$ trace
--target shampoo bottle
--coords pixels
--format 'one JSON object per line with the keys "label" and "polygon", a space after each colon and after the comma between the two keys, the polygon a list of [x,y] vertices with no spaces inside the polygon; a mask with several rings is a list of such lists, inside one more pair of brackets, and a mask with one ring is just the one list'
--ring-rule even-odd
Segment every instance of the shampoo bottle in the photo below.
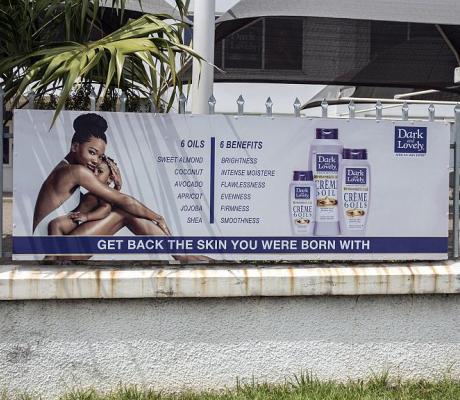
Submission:
{"label": "shampoo bottle", "polygon": [[316,188],[313,179],[312,171],[293,171],[293,180],[290,185],[290,214],[292,231],[293,235],[302,235],[309,236],[313,235],[315,222],[316,194]]}
{"label": "shampoo bottle", "polygon": [[317,204],[316,213],[315,235],[320,236],[336,236],[339,234],[338,191],[338,178],[339,166],[341,162],[343,146],[338,139],[338,129],[330,129],[318,128],[316,131],[316,139],[313,140],[310,148],[309,163],[313,174],[317,192],[316,197]]}
{"label": "shampoo bottle", "polygon": [[349,236],[361,236],[365,234],[368,215],[369,211],[371,179],[370,166],[367,160],[367,149],[344,149],[342,163],[341,163],[339,176],[340,182],[340,230],[342,235]]}

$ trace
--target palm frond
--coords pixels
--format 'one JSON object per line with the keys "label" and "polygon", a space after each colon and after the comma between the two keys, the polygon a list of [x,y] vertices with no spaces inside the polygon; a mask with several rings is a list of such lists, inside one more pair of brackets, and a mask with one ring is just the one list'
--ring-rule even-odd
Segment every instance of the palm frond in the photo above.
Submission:
{"label": "palm frond", "polygon": [[[57,87],[61,89],[54,119],[63,108],[67,98],[77,85],[101,84],[100,96],[104,98],[108,90],[112,93],[114,88],[121,88],[132,93],[152,93],[157,106],[163,103],[166,109],[170,108],[177,89],[181,90],[180,68],[176,68],[176,62],[194,58],[204,60],[190,47],[183,44],[182,33],[186,25],[179,20],[168,24],[172,17],[165,15],[144,15],[137,19],[129,21],[120,28],[96,40],[86,41],[95,28],[103,29],[99,18],[101,6],[106,4],[100,0],[37,0],[33,1],[19,0],[15,11],[8,7],[9,1],[0,0],[0,75],[7,99],[13,99],[15,105],[30,87],[40,96]],[[119,11],[122,19],[126,0],[112,0],[112,7]],[[176,0],[177,6],[181,16],[185,13],[188,1],[184,4],[181,0]],[[18,24],[22,26],[23,37],[17,37]],[[170,87],[174,88],[169,98],[163,98]]]}

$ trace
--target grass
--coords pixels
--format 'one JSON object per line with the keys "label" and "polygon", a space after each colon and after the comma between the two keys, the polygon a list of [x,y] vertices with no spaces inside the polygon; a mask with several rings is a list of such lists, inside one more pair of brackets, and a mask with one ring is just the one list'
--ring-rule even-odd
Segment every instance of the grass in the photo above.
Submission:
{"label": "grass", "polygon": [[[322,381],[307,374],[300,374],[282,384],[276,385],[252,382],[248,383],[242,383],[238,381],[235,388],[218,391],[208,391],[200,392],[186,391],[178,393],[168,393],[132,386],[120,386],[109,392],[100,392],[94,389],[78,390],[61,396],[58,400],[359,400],[455,400],[460,399],[460,381],[446,377],[435,381],[420,380],[403,382],[399,380],[393,380],[386,374],[366,380],[351,381],[344,383],[329,381]],[[0,392],[0,400],[44,400],[47,398],[23,394],[10,395],[6,392]]]}

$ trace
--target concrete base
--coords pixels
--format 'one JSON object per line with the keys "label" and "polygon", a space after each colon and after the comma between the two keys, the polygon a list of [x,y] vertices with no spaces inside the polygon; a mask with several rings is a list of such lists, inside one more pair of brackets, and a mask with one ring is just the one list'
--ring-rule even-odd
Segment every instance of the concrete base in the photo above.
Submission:
{"label": "concrete base", "polygon": [[448,295],[388,296],[341,296],[180,299],[0,301],[0,388],[40,393],[46,400],[72,388],[94,386],[102,391],[114,388],[118,383],[144,385],[170,391],[187,388],[206,389],[234,386],[237,378],[273,382],[279,382],[303,371],[308,371],[321,378],[342,380],[361,378],[386,371],[403,378],[436,378],[449,371],[453,377],[460,378],[460,295]]}
{"label": "concrete base", "polygon": [[79,266],[6,265],[0,266],[0,300],[78,299],[89,298],[180,298],[284,296],[340,295],[427,294],[460,294],[460,262],[452,260],[438,262],[398,263],[386,264],[381,263],[367,264],[311,264],[259,266],[248,264],[196,265],[143,267]]}

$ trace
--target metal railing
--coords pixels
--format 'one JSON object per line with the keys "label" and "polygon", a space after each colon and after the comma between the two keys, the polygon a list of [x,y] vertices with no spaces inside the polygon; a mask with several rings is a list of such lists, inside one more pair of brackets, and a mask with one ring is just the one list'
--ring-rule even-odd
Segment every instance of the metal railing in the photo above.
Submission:
{"label": "metal railing", "polygon": [[[385,99],[379,100],[371,98],[342,98],[341,104],[345,104],[343,100],[349,101],[348,106],[348,113],[338,116],[350,119],[355,119],[357,113],[375,111],[374,119],[378,121],[383,119],[384,103],[389,103],[391,108],[401,106],[401,118],[404,122],[409,120],[409,104],[428,104],[428,110],[427,120],[431,122],[435,120],[435,105],[455,105],[454,110],[455,119],[454,122],[454,143],[451,143],[451,147],[454,151],[454,171],[453,206],[453,250],[452,254],[455,259],[459,256],[459,229],[460,207],[459,195],[460,183],[460,104],[453,102],[435,102],[405,99]],[[0,175],[0,193],[2,193],[2,207],[0,207],[0,238],[3,238],[3,163],[2,163]],[[178,98],[178,114],[185,114],[186,110],[187,98],[183,93]],[[268,118],[273,116],[273,108],[274,104],[269,96],[265,103],[265,114]],[[245,101],[241,94],[236,101],[238,116],[243,116]],[[293,104],[293,116],[297,118],[301,117],[301,103],[297,97]],[[325,98],[320,104],[322,118],[328,118],[329,104]],[[90,93],[90,111],[96,111],[97,105],[97,99],[94,90]],[[215,114],[216,99],[212,94],[208,100],[209,110],[209,114]],[[0,120],[3,121],[4,98],[4,92],[0,86]],[[26,105],[28,109],[33,109],[34,105],[35,93],[31,91],[27,96],[28,103]],[[125,112],[127,97],[125,93],[122,93],[119,99],[120,103],[120,112]],[[375,105],[371,108],[356,110],[356,104],[367,102],[371,103],[375,101]],[[150,100],[150,112],[157,112],[153,102]],[[4,255],[3,248],[3,240],[0,240],[0,257]],[[3,158],[3,140],[0,140],[0,153]],[[12,137],[11,133],[3,133],[3,139]],[[362,118],[369,119],[369,117],[363,117]]]}

